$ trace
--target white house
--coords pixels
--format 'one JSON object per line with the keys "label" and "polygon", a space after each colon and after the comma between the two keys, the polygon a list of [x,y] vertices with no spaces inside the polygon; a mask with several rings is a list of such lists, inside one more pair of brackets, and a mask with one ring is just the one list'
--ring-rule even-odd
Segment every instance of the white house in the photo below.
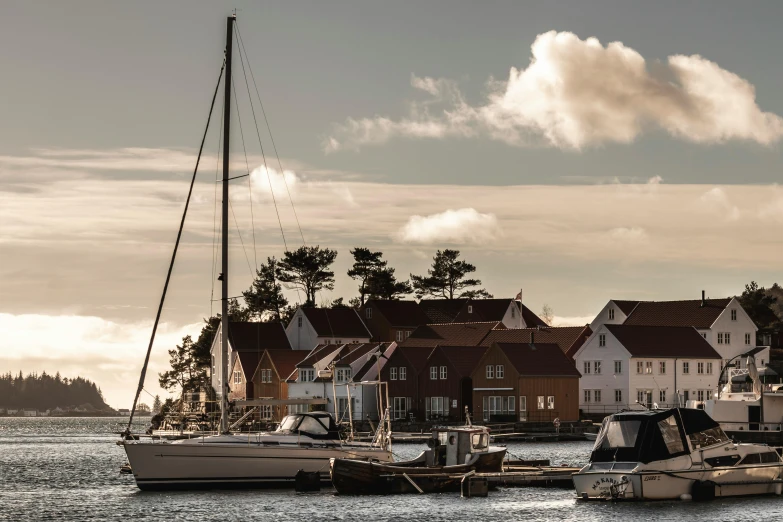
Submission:
{"label": "white house", "polygon": [[[747,352],[755,347],[757,327],[744,310],[736,298],[707,299],[703,290],[702,299],[677,301],[662,301],[656,302],[611,300],[598,315],[591,325],[594,332],[601,324],[616,324],[650,326],[687,326],[696,328],[699,332],[721,356],[724,364],[733,358]],[[764,350],[756,355],[757,366],[762,367],[769,361],[769,350]],[[738,358],[741,365],[745,365],[745,358]]]}
{"label": "white house", "polygon": [[[266,350],[292,349],[285,331],[281,323],[239,322],[230,322],[228,335],[229,343],[228,349],[229,371],[233,373],[236,362],[236,351],[244,351],[255,353],[259,356]],[[217,330],[210,349],[211,359],[211,384],[217,395],[221,395],[222,374],[224,365],[221,365],[222,327],[222,321]],[[255,369],[247,369],[251,376]]]}
{"label": "white house", "polygon": [[597,329],[575,354],[576,367],[581,372],[579,406],[583,412],[607,414],[630,408],[650,407],[656,403],[662,407],[682,405],[689,399],[704,400],[717,391],[722,358],[694,327],[636,326],[604,324]]}
{"label": "white house", "polygon": [[372,335],[354,308],[338,308],[334,309],[320,308],[298,308],[286,329],[286,334],[293,349],[300,350],[311,350],[316,346],[322,344],[332,344],[336,345],[366,343],[370,342]]}
{"label": "white house", "polygon": [[594,331],[600,326],[604,324],[623,324],[627,317],[629,316],[640,301],[624,300],[613,300],[608,302],[595,318],[590,325],[591,330]]}

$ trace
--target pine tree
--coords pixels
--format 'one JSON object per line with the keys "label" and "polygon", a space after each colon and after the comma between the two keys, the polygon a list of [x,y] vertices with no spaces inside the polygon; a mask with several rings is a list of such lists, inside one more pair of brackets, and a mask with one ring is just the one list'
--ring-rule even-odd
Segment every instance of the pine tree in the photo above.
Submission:
{"label": "pine tree", "polygon": [[465,261],[459,259],[460,254],[458,250],[445,249],[437,251],[433,259],[433,263],[426,276],[418,276],[411,274],[411,281],[417,297],[421,299],[426,296],[430,296],[447,299],[462,298],[492,298],[491,294],[484,289],[474,289],[470,287],[481,286],[481,280],[475,279],[467,279],[466,275],[476,271],[475,266]]}

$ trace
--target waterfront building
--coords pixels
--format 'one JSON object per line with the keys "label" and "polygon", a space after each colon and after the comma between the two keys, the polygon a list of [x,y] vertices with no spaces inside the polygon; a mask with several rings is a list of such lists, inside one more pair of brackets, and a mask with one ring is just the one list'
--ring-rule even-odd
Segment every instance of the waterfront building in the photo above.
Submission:
{"label": "waterfront building", "polygon": [[579,420],[579,403],[578,399],[580,372],[574,367],[573,360],[564,353],[561,347],[553,343],[512,343],[494,342],[476,363],[471,375],[473,394],[473,413],[475,418],[488,422],[514,422],[518,421],[551,422],[555,419],[565,422]]}
{"label": "waterfront building", "polygon": [[341,308],[329,309],[325,308],[299,307],[294,314],[285,331],[293,350],[311,350],[318,345],[327,344],[335,345],[367,343],[371,340],[372,335],[354,308]]}
{"label": "waterfront building", "polygon": [[418,327],[401,345],[406,346],[411,346],[433,348],[439,345],[460,346],[479,346],[491,331],[506,328],[501,322],[497,321],[489,322],[456,323],[438,324],[429,324]]}
{"label": "waterfront building", "polygon": [[717,390],[722,358],[696,328],[688,326],[647,326],[602,324],[575,354],[576,369],[582,374],[579,384],[579,407],[585,414],[609,414],[625,409],[651,407],[655,404],[661,407],[674,407],[688,400],[705,400]]}
{"label": "waterfront building", "polygon": [[475,345],[450,346],[440,345],[433,349],[426,361],[423,370],[418,374],[420,400],[423,399],[423,404],[419,404],[419,411],[423,410],[425,420],[465,421],[464,411],[467,406],[469,412],[473,412],[473,386],[471,376],[479,360],[488,348]]}
{"label": "waterfront building", "polygon": [[491,331],[481,342],[482,346],[491,346],[495,343],[550,343],[558,345],[562,352],[572,357],[592,333],[589,325],[570,327],[543,327],[516,329],[496,330]]}
{"label": "waterfront building", "polygon": [[386,342],[401,342],[408,338],[415,329],[430,322],[427,316],[416,301],[370,299],[365,304],[360,311],[360,316],[371,333],[373,341]]}
{"label": "waterfront building", "polygon": [[[296,365],[301,362],[305,355],[302,351],[294,350],[265,350],[259,360],[251,379],[255,398],[262,399],[289,399],[288,391],[289,379],[296,380]],[[287,407],[280,405],[260,405],[258,417],[262,420],[273,420],[278,421],[289,412]]]}
{"label": "waterfront building", "polygon": [[381,371],[381,380],[388,383],[392,420],[423,420],[424,416],[420,408],[421,403],[419,392],[419,376],[434,348],[398,345],[385,353],[387,360]]}

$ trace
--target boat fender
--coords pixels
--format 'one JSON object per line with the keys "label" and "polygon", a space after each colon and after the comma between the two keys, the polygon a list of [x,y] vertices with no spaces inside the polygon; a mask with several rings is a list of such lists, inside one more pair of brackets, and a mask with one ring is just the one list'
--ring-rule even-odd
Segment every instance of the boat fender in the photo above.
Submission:
{"label": "boat fender", "polygon": [[429,438],[431,439],[427,439],[426,443],[429,448],[434,448],[440,445],[440,443],[438,439],[434,438]]}
{"label": "boat fender", "polygon": [[319,472],[306,472],[302,469],[300,469],[295,476],[295,492],[303,492],[320,491],[321,487],[321,480]]}
{"label": "boat fender", "polygon": [[694,501],[702,501],[713,500],[715,497],[715,486],[714,482],[697,480],[692,484],[691,491],[691,496]]}
{"label": "boat fender", "polygon": [[681,495],[680,496],[680,500],[687,501],[692,500],[692,496],[689,494],[685,493]]}

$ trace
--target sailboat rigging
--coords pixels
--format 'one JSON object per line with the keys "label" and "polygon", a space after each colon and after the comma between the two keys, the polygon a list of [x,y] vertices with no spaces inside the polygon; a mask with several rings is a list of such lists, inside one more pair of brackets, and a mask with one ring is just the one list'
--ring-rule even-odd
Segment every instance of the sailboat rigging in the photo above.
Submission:
{"label": "sailboat rigging", "polygon": [[[390,443],[388,406],[384,411],[380,425],[372,444],[342,440],[333,417],[327,412],[298,413],[286,416],[275,432],[232,434],[229,427],[228,387],[229,363],[228,350],[229,296],[228,292],[229,272],[228,242],[230,161],[230,149],[233,33],[236,15],[227,17],[225,58],[221,73],[224,85],[222,185],[221,270],[219,279],[221,283],[220,366],[220,434],[175,441],[156,442],[139,440],[131,434],[132,414],[122,441],[137,486],[142,490],[254,487],[292,485],[299,470],[310,473],[320,472],[327,482],[329,461],[334,458],[354,458],[384,462],[392,461]],[[143,386],[150,354],[179,244],[196,173],[194,173],[189,192],[140,379],[134,403],[134,411]],[[220,78],[213,97],[207,124],[208,128],[219,86]],[[197,171],[206,135],[205,131],[196,165]],[[384,383],[372,382],[379,391]]]}

